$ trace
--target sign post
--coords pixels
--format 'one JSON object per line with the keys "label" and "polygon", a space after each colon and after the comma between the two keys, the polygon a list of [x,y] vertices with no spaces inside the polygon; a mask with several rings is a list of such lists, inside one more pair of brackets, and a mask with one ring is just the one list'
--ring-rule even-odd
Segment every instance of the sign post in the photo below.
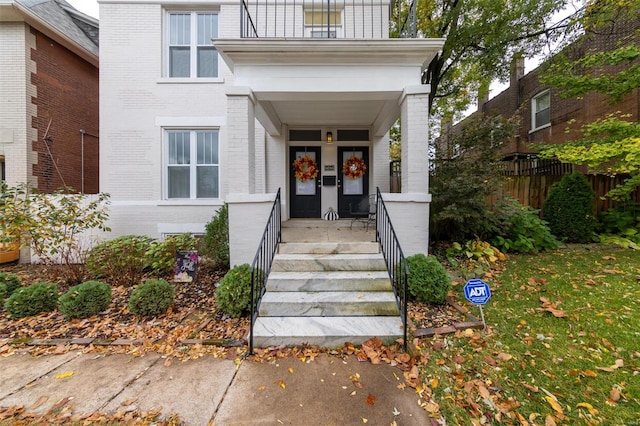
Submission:
{"label": "sign post", "polygon": [[475,305],[479,305],[481,317],[484,328],[486,331],[486,323],[484,317],[483,309],[482,305],[486,304],[491,296],[491,292],[488,284],[483,281],[479,279],[471,279],[466,283],[464,287],[465,298]]}

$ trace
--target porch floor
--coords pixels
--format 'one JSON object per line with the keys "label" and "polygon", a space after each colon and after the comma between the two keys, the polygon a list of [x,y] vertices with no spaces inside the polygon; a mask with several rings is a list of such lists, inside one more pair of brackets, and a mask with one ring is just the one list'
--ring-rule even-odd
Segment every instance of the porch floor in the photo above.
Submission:
{"label": "porch floor", "polygon": [[355,221],[351,227],[352,219],[348,218],[334,221],[330,221],[319,219],[290,219],[282,224],[282,242],[353,242],[375,242],[375,223],[371,223],[367,232],[365,223]]}

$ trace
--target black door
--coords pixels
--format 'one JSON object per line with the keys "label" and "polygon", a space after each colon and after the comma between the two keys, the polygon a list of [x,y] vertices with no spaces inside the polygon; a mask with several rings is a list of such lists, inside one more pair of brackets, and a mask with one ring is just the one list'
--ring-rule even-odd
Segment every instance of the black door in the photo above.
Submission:
{"label": "black door", "polygon": [[[341,218],[346,218],[354,216],[349,211],[357,210],[356,206],[362,203],[364,198],[369,196],[369,147],[338,147],[338,213]],[[348,174],[343,173],[346,165]],[[353,207],[350,210],[350,203]]]}
{"label": "black door", "polygon": [[290,147],[290,218],[321,218],[321,147]]}

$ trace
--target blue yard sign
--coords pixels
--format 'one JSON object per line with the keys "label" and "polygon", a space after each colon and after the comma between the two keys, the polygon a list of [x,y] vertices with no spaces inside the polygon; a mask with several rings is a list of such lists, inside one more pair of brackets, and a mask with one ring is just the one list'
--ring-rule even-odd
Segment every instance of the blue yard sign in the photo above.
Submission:
{"label": "blue yard sign", "polygon": [[466,283],[464,287],[465,298],[475,305],[479,305],[480,312],[483,325],[486,331],[486,324],[483,311],[482,306],[487,303],[491,296],[491,292],[488,284],[483,281],[479,279],[471,279]]}
{"label": "blue yard sign", "polygon": [[483,305],[487,303],[491,296],[491,293],[488,284],[483,281],[479,279],[471,279],[465,284],[464,289],[465,297],[472,303],[476,305]]}

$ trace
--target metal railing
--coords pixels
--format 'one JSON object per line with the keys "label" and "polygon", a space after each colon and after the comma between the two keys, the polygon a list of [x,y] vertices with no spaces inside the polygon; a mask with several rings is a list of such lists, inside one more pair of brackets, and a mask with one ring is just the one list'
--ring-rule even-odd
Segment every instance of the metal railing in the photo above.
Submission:
{"label": "metal railing", "polygon": [[417,38],[415,0],[393,0],[390,5],[388,0],[240,0],[240,38],[319,38],[330,39],[339,38],[362,39],[402,38]]}
{"label": "metal railing", "polygon": [[409,268],[405,257],[401,248],[379,188],[376,188],[376,201],[377,205],[376,214],[376,239],[380,244],[400,312],[403,324],[403,346],[405,351],[407,350],[408,284]]}
{"label": "metal railing", "polygon": [[255,256],[251,266],[251,298],[250,305],[251,317],[249,343],[249,354],[253,354],[253,335],[255,322],[257,318],[261,299],[265,292],[266,288],[266,283],[277,248],[281,240],[281,191],[278,189],[268,220]]}

